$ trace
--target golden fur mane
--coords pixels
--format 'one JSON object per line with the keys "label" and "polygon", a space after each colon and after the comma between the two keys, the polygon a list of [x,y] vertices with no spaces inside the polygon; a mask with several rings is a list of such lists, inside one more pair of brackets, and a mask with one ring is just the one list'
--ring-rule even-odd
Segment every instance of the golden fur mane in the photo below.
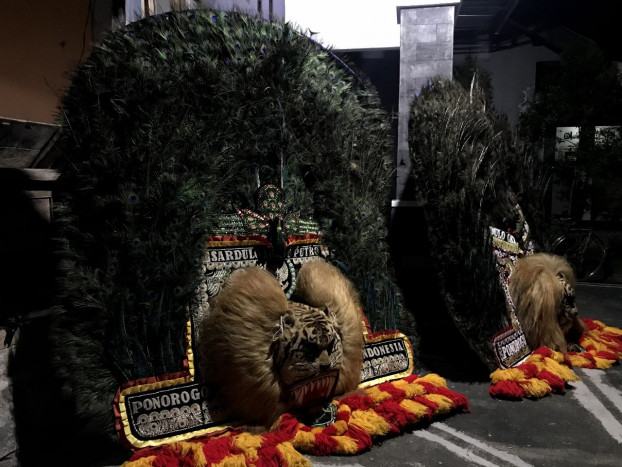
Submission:
{"label": "golden fur mane", "polygon": [[[202,374],[215,394],[218,405],[222,405],[224,417],[242,422],[269,426],[282,414],[291,409],[283,400],[281,383],[270,355],[270,348],[275,332],[275,326],[287,312],[288,302],[279,284],[272,274],[261,268],[251,267],[235,271],[226,281],[220,293],[210,301],[210,312],[200,326],[201,341],[198,346]],[[320,308],[327,306],[336,319],[342,342],[343,352],[340,367],[340,374],[335,396],[354,390],[358,386],[362,362],[363,340],[359,301],[353,286],[336,268],[322,260],[315,260],[304,264],[298,272],[296,294],[301,301],[313,307]]]}
{"label": "golden fur mane", "polygon": [[566,353],[569,340],[578,339],[583,332],[584,326],[577,316],[577,311],[574,305],[574,296],[575,278],[572,268],[565,259],[558,256],[542,253],[538,253],[518,259],[509,278],[509,290],[516,309],[518,319],[522,327],[529,345],[533,349],[543,346]]}

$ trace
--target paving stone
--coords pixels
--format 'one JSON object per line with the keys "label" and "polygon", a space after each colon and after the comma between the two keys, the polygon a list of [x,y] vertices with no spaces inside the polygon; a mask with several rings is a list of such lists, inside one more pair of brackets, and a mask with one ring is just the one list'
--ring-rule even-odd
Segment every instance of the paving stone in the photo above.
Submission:
{"label": "paving stone", "polygon": [[6,334],[6,330],[0,330],[0,363],[0,466],[4,467],[17,464],[15,453],[17,448],[15,436],[15,425],[13,417],[13,405],[12,388],[10,380],[8,376],[8,366],[10,357],[14,350],[14,345],[6,347],[4,345]]}

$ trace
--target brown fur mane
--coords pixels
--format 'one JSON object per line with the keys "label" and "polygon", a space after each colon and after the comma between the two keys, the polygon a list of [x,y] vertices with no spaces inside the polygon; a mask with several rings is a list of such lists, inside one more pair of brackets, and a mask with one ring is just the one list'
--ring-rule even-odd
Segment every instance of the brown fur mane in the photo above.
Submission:
{"label": "brown fur mane", "polygon": [[[235,271],[227,280],[220,293],[210,301],[210,312],[201,325],[201,341],[198,347],[202,372],[215,396],[216,403],[223,408],[222,417],[228,420],[234,419],[242,423],[270,426],[282,414],[291,409],[283,400],[281,383],[273,364],[270,348],[275,332],[275,327],[288,308],[288,302],[279,284],[272,274],[261,268],[251,267]],[[298,273],[296,293],[300,300],[311,306],[319,308],[327,306],[336,317],[343,348],[339,379],[335,395],[354,390],[358,385],[362,363],[362,328],[358,298],[351,283],[334,267],[322,260],[316,260],[304,264]]]}
{"label": "brown fur mane", "polygon": [[[574,302],[575,277],[571,266],[561,257],[543,253],[538,253],[518,259],[509,278],[509,290],[516,309],[518,319],[522,327],[529,345],[533,349],[545,346],[557,351],[566,352],[569,341],[577,341],[585,327],[578,317]],[[566,291],[564,283],[570,287]],[[569,300],[573,300],[571,304],[567,304]],[[571,297],[567,294],[571,290]]]}

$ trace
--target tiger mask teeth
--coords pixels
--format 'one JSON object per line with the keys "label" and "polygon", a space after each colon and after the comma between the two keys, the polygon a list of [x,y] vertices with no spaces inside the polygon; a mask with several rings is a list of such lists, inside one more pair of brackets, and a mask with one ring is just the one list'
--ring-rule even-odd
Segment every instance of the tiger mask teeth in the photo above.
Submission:
{"label": "tiger mask teeth", "polygon": [[323,403],[323,402],[332,398],[338,378],[338,370],[330,370],[299,381],[291,385],[288,389],[289,400],[293,408],[303,407],[307,407]]}

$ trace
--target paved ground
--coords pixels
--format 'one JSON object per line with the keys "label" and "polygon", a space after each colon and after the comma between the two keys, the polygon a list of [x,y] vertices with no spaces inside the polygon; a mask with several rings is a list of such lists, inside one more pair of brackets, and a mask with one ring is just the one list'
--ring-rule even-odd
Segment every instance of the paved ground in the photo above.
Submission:
{"label": "paved ground", "polygon": [[8,371],[8,363],[10,355],[14,352],[14,345],[5,344],[6,336],[6,331],[0,328],[0,467],[15,465],[16,442],[14,430],[14,424],[12,410],[12,394],[10,381],[7,375]]}
{"label": "paved ground", "polygon": [[[385,441],[376,445],[367,453],[349,457],[311,457],[316,466],[442,466],[511,466],[515,467],[538,466],[556,467],[591,466],[622,466],[622,366],[618,365],[606,371],[592,370],[577,370],[583,381],[579,383],[573,383],[564,396],[557,395],[536,401],[527,400],[516,402],[494,400],[488,394],[489,381],[486,374],[473,377],[472,364],[461,360],[460,355],[449,362],[445,356],[436,354],[426,356],[434,372],[446,377],[450,388],[466,395],[471,403],[471,413],[455,415],[444,420]],[[577,299],[581,316],[599,319],[609,325],[622,328],[622,285],[578,285]],[[11,349],[3,348],[0,362],[0,467],[17,466],[15,455],[16,445],[9,406],[12,399],[4,365]],[[416,372],[422,375],[431,371],[420,367]]]}
{"label": "paved ground", "polygon": [[[425,428],[387,440],[366,453],[350,457],[312,457],[315,466],[437,466],[504,466],[525,467],[622,466],[622,366],[617,365],[608,370],[576,370],[583,381],[572,384],[565,395],[555,395],[536,401],[526,400],[515,402],[492,399],[488,394],[489,381],[471,382],[447,380],[450,388],[467,396],[471,405],[471,413],[454,416]],[[582,316],[601,320],[609,325],[622,328],[622,287],[582,284],[577,287],[577,302]],[[425,369],[419,369],[418,374],[428,373]]]}

